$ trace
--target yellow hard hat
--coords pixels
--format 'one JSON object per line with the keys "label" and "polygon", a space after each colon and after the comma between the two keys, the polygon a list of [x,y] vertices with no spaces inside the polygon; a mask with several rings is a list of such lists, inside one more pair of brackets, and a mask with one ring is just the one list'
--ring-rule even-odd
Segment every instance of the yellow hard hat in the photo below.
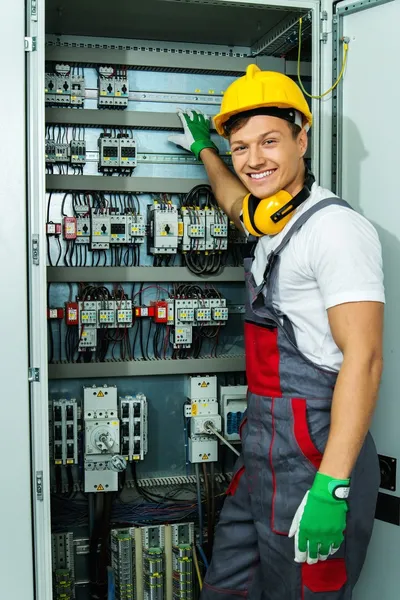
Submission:
{"label": "yellow hard hat", "polygon": [[224,93],[220,113],[213,118],[217,132],[225,138],[224,124],[234,115],[246,111],[266,107],[273,107],[298,110],[304,117],[303,125],[312,126],[312,116],[307,102],[299,86],[291,79],[282,73],[270,71],[261,71],[257,65],[252,64],[247,67],[246,74],[232,83]]}

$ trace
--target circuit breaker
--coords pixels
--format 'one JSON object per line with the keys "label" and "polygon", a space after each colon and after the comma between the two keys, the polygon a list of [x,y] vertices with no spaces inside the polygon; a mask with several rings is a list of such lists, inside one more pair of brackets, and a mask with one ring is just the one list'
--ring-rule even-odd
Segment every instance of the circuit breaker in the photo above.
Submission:
{"label": "circuit breaker", "polygon": [[236,386],[220,386],[220,400],[221,412],[223,423],[223,434],[226,440],[235,442],[240,440],[239,427],[243,417],[243,415],[247,407],[247,386],[243,385]]}
{"label": "circuit breaker", "polygon": [[143,243],[146,235],[146,224],[143,215],[137,214],[136,215],[132,215],[131,220],[132,218],[131,225],[131,243],[138,244]]}
{"label": "circuit breaker", "polygon": [[84,492],[105,492],[118,490],[118,473],[126,468],[126,462],[120,454],[120,423],[118,415],[117,388],[105,386],[99,387],[84,387],[84,461],[85,479]]}
{"label": "circuit breaker", "polygon": [[109,214],[95,214],[92,210],[91,223],[91,246],[92,250],[106,250],[109,248],[111,237],[111,218]]}
{"label": "circuit breaker", "polygon": [[115,72],[113,67],[101,66],[99,69],[99,85],[98,108],[108,108],[123,109],[128,106],[129,96],[129,83],[126,74],[121,74],[115,77]]}
{"label": "circuit breaker", "polygon": [[71,106],[84,107],[85,91],[85,81],[84,77],[78,76],[71,76]]}
{"label": "circuit breaker", "polygon": [[143,460],[148,451],[147,400],[144,394],[139,394],[134,397],[128,396],[119,398],[119,412],[121,427],[121,453],[126,461],[138,461]]}
{"label": "circuit breaker", "polygon": [[53,409],[53,456],[55,465],[72,465],[78,463],[78,405],[75,399],[61,399],[52,401]]}
{"label": "circuit breaker", "polygon": [[161,204],[155,203],[149,207],[149,215],[150,233],[148,241],[148,249],[150,254],[176,254],[178,246],[178,212],[176,207],[170,203]]}
{"label": "circuit breaker", "polygon": [[97,313],[97,305],[96,301],[80,301],[78,304],[79,330],[79,340],[78,351],[87,351],[85,350],[95,351],[97,344],[97,330],[98,326]]}
{"label": "circuit breaker", "polygon": [[214,462],[218,461],[218,445],[216,437],[207,429],[210,424],[217,432],[221,432],[221,417],[218,412],[217,389],[217,376],[194,376],[187,379],[187,396],[190,401],[185,410],[185,416],[191,418],[190,428],[191,430],[191,435],[189,439],[189,460],[191,463]]}

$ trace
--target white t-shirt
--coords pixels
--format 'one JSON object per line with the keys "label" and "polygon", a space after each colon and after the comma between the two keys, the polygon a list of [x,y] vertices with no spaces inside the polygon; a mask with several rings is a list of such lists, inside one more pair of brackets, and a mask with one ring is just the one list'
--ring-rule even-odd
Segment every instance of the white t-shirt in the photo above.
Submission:
{"label": "white t-shirt", "polygon": [[[368,220],[354,210],[345,207],[332,205],[314,214],[293,236],[281,253],[277,289],[273,298],[274,305],[287,315],[293,325],[298,346],[301,352],[317,364],[338,371],[342,363],[343,355],[333,340],[328,321],[327,309],[346,302],[369,301],[385,302],[382,263],[381,246],[376,230]],[[261,284],[269,253],[278,246],[285,234],[301,214],[320,201],[335,196],[332,192],[321,187],[314,183],[309,198],[296,211],[293,217],[278,235],[261,237],[256,246],[252,272],[257,284]]]}

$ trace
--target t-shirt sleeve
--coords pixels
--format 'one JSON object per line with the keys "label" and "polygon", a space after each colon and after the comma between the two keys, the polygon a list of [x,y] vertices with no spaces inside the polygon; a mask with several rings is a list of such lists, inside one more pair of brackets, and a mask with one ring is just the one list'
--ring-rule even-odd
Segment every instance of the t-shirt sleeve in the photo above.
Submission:
{"label": "t-shirt sleeve", "polygon": [[311,242],[308,246],[308,263],[312,273],[316,279],[323,298],[325,309],[348,302],[373,301],[385,303],[385,299],[381,244],[377,232],[371,223],[357,212],[346,209],[337,209],[319,216],[312,229]]}

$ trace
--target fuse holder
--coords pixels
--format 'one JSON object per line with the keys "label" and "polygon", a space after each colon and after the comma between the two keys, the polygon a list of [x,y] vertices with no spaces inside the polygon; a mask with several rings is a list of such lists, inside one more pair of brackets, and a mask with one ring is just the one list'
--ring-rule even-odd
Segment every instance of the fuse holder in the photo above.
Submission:
{"label": "fuse holder", "polygon": [[75,240],[77,237],[77,221],[76,217],[64,217],[63,223],[64,239],[67,240]]}
{"label": "fuse holder", "polygon": [[66,304],[66,313],[65,311],[66,319],[66,324],[69,325],[78,325],[79,323],[79,308],[78,303],[72,302]]}

